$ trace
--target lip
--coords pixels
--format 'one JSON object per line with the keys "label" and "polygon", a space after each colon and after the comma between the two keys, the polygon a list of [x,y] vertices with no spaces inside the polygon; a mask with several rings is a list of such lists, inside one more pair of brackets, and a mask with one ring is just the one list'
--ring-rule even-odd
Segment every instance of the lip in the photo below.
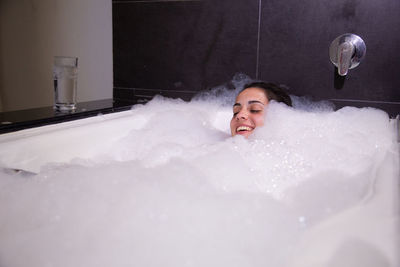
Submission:
{"label": "lip", "polygon": [[[237,126],[235,132],[236,130],[236,134],[244,135],[248,133],[253,131],[255,127],[253,127],[249,125],[243,124],[241,124]],[[249,130],[239,131],[237,130],[241,127],[245,127],[250,129]]]}

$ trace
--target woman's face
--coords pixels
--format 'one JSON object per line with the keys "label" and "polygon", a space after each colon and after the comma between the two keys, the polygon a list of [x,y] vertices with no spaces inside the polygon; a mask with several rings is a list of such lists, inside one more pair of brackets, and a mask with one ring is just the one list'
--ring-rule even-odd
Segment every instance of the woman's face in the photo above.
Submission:
{"label": "woman's face", "polygon": [[255,128],[264,124],[264,110],[268,103],[267,97],[262,89],[254,87],[246,89],[239,94],[236,98],[235,103],[233,107],[233,116],[230,124],[232,137],[239,134],[247,138],[251,134]]}

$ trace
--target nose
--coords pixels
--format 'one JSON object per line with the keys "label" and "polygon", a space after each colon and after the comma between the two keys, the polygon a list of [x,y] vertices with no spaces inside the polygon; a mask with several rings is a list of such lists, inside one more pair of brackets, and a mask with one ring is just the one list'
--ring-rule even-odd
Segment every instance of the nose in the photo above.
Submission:
{"label": "nose", "polygon": [[237,115],[237,117],[236,115],[237,120],[242,119],[247,119],[248,117],[248,113],[246,109],[241,109]]}

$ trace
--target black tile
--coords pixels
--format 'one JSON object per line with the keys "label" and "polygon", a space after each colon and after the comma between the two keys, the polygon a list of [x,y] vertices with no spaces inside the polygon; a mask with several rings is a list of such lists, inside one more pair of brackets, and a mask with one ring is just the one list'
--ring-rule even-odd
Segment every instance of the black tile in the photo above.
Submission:
{"label": "black tile", "polygon": [[[287,0],[283,1],[275,0],[262,0],[262,13],[260,43],[260,77],[264,80],[273,81],[287,85],[290,89],[290,93],[298,95],[309,95],[321,98],[352,99],[377,101],[400,102],[400,78],[398,74],[400,67],[400,16],[400,6],[397,0],[385,0],[377,2],[373,0],[358,1],[354,0],[322,1],[318,0],[304,1]],[[347,32],[355,33],[363,38],[367,48],[366,57],[357,68],[350,70],[344,81],[342,89],[336,89],[340,83],[334,67],[329,58],[329,45],[338,36]]]}
{"label": "black tile", "polygon": [[112,3],[115,4],[121,4],[138,3],[146,3],[163,2],[184,2],[182,1],[189,2],[199,2],[204,0],[112,0]]}
{"label": "black tile", "polygon": [[113,98],[119,101],[130,101],[137,102],[137,99],[144,99],[151,100],[154,96],[159,95],[170,98],[179,98],[186,101],[190,101],[194,95],[198,94],[198,91],[188,91],[170,90],[156,89],[134,88],[114,88],[114,94]]}
{"label": "black tile", "polygon": [[190,101],[194,95],[198,93],[198,91],[185,91],[167,90],[163,90],[143,89],[135,89],[135,95],[138,97],[152,96],[159,95],[170,98],[175,98],[175,99],[179,98],[186,101]]}
{"label": "black tile", "polygon": [[135,92],[133,88],[113,88],[113,98],[116,99],[123,99],[130,100],[134,99],[135,95]]}
{"label": "black tile", "polygon": [[258,0],[221,0],[217,1],[205,0],[206,1],[142,2],[123,4],[113,3],[113,40],[114,62],[114,87],[139,88],[184,91],[196,91],[212,87],[230,81],[235,73],[240,72],[255,75],[256,64],[258,14]]}
{"label": "black tile", "polygon": [[391,102],[369,101],[361,101],[345,99],[330,99],[331,102],[334,103],[336,109],[339,109],[346,106],[351,106],[361,108],[366,107],[370,107],[380,109],[386,111],[391,118],[394,118],[400,114],[400,102]]}

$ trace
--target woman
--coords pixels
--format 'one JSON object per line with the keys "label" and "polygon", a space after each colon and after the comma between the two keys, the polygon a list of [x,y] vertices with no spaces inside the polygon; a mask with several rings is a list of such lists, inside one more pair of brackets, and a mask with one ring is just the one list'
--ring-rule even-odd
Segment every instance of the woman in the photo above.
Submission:
{"label": "woman", "polygon": [[244,89],[237,95],[235,103],[233,106],[233,116],[230,124],[232,137],[239,134],[247,138],[252,133],[256,127],[264,125],[265,108],[272,99],[278,102],[282,102],[289,106],[292,106],[291,99],[282,88],[272,83],[258,82],[254,82],[244,86]]}

